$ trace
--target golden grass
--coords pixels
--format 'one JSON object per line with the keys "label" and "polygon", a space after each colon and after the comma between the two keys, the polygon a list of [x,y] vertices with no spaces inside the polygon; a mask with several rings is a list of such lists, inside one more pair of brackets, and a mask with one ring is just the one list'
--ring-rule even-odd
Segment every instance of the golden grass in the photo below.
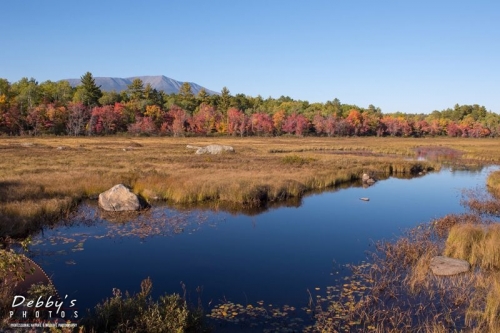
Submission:
{"label": "golden grass", "polygon": [[[408,159],[417,147],[448,147],[461,150],[481,160],[493,158],[500,162],[500,153],[494,150],[497,140],[382,138],[226,138],[98,137],[39,137],[35,138],[0,138],[0,221],[0,236],[21,236],[27,227],[54,220],[70,211],[82,198],[92,197],[118,183],[123,183],[148,200],[160,199],[175,203],[193,203],[206,201],[227,202],[238,204],[258,206],[265,202],[278,201],[293,197],[299,197],[308,191],[324,189],[357,179],[365,172],[374,173],[382,178],[392,175],[406,175],[419,170],[416,165],[439,168],[439,163],[419,162]],[[219,155],[195,155],[193,151],[185,148],[187,144],[203,146],[214,143],[234,146],[236,153]]]}
{"label": "golden grass", "polygon": [[466,313],[466,321],[469,326],[474,326],[477,330],[477,332],[500,332],[500,273],[496,272],[488,274],[481,274],[477,279],[474,297],[472,298],[471,303]]}
{"label": "golden grass", "polygon": [[466,260],[473,265],[486,269],[500,269],[500,224],[479,225],[471,224],[456,225],[451,228],[448,238],[446,242],[445,255]]}
{"label": "golden grass", "polygon": [[500,171],[495,171],[497,172],[493,172],[488,176],[487,181],[488,190],[492,193],[495,197],[500,198]]}

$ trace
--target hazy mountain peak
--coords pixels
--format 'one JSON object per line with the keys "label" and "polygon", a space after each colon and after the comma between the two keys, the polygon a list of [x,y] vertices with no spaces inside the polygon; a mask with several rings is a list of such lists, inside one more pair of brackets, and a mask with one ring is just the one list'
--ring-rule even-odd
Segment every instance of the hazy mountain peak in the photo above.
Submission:
{"label": "hazy mountain peak", "polygon": [[[94,77],[96,85],[100,87],[102,91],[113,91],[120,92],[128,89],[128,85],[130,85],[134,79],[138,78],[142,80],[145,87],[149,83],[154,90],[163,91],[168,94],[174,93],[178,93],[180,88],[184,82],[178,81],[162,75],[157,76],[137,76],[125,78],[105,77]],[[191,86],[193,94],[197,94],[204,87],[192,82],[188,82]],[[69,82],[71,86],[75,87],[81,84],[80,79],[64,79]],[[208,94],[217,94],[217,92],[204,88]]]}

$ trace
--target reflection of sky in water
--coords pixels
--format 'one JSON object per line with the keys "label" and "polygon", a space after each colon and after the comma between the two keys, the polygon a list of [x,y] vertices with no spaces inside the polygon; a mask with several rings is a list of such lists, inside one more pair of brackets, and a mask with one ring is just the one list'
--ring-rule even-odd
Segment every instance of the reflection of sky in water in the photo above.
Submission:
{"label": "reflection of sky in water", "polygon": [[[261,300],[275,304],[292,304],[298,307],[304,306],[308,299],[307,289],[333,285],[338,264],[357,263],[366,259],[365,251],[370,250],[371,241],[396,237],[402,229],[451,213],[463,212],[460,202],[462,189],[484,186],[488,169],[476,172],[446,170],[410,180],[390,178],[366,189],[354,188],[305,197],[300,207],[274,209],[252,217],[239,214],[200,212],[180,213],[168,208],[155,207],[145,216],[126,224],[112,223],[99,219],[94,207],[84,205],[80,208],[85,218],[73,226],[64,226],[45,231],[44,235],[35,237],[34,258],[51,276],[60,293],[76,298],[80,307],[90,307],[110,295],[113,287],[138,292],[140,281],[148,276],[152,278],[155,296],[167,292],[182,293],[181,281],[185,283],[192,301],[197,301],[196,286],[203,286],[202,300],[205,306],[212,300],[214,304],[223,298],[244,304]],[[360,197],[370,197],[370,202],[360,201]],[[157,236],[141,237],[149,232]]]}

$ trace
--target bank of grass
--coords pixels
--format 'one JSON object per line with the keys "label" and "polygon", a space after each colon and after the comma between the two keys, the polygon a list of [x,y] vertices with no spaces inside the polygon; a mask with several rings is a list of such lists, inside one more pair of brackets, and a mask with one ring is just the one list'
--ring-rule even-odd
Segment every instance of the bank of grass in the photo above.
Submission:
{"label": "bank of grass", "polygon": [[495,171],[490,174],[487,179],[487,183],[488,189],[495,197],[500,198],[500,171]]}
{"label": "bank of grass", "polygon": [[[149,201],[157,199],[177,203],[194,203],[208,201],[228,202],[248,206],[255,206],[300,196],[309,191],[322,189],[359,179],[364,172],[372,173],[381,179],[390,175],[406,176],[424,169],[439,169],[439,163],[410,160],[416,147],[447,145],[468,145],[467,140],[372,138],[220,138],[106,137],[78,138],[39,137],[33,138],[0,138],[0,151],[2,158],[0,165],[0,237],[22,237],[37,229],[43,224],[56,220],[71,211],[82,198],[94,197],[117,183],[123,183]],[[195,155],[193,150],[186,149],[187,143],[202,146],[214,143],[232,145],[237,152],[218,155]],[[475,141],[488,147],[489,141]]]}

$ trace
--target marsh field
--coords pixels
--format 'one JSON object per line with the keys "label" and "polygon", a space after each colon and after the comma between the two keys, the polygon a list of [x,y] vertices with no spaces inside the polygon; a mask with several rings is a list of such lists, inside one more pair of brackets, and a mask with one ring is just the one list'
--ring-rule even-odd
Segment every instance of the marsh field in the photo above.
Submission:
{"label": "marsh field", "polygon": [[[416,155],[415,149],[422,147],[438,148],[445,147],[455,149],[464,153],[463,157],[486,162],[496,162],[500,160],[497,140],[358,138],[323,139],[319,138],[173,138],[101,137],[95,138],[8,138],[0,140],[1,161],[0,166],[1,198],[0,211],[3,222],[0,227],[0,235],[20,236],[36,224],[54,220],[68,212],[83,198],[94,197],[117,183],[124,183],[147,200],[160,199],[175,203],[187,203],[211,201],[249,205],[257,205],[299,196],[310,190],[324,189],[345,182],[360,178],[363,172],[372,172],[382,175],[409,175],[413,166],[420,163],[423,167],[439,168],[439,162],[417,162],[407,159]],[[235,154],[211,155],[195,155],[193,151],[185,148],[187,144],[203,146],[212,143],[230,145],[235,148]]]}
{"label": "marsh field", "polygon": [[[276,228],[281,234],[268,233],[266,237],[286,237],[285,228],[295,229],[294,215],[314,223],[328,215],[317,214],[330,203],[318,204],[322,193],[345,193],[343,197],[327,197],[332,201],[351,200],[362,193],[361,178],[365,172],[378,180],[371,193],[386,201],[392,196],[400,196],[398,179],[412,179],[415,188],[431,187],[440,182],[454,188],[457,179],[472,186],[479,178],[483,187],[488,183],[488,191],[468,193],[465,199],[448,203],[455,191],[428,193],[428,200],[414,203],[423,206],[442,201],[440,209],[426,215],[419,215],[420,207],[409,211],[407,202],[391,199],[405,209],[408,222],[399,224],[411,229],[400,233],[397,240],[386,241],[380,230],[373,229],[374,242],[370,259],[361,263],[356,256],[347,257],[342,276],[343,282],[336,286],[308,286],[305,305],[295,304],[266,305],[255,293],[238,302],[227,299],[204,303],[188,310],[186,298],[167,298],[181,310],[174,313],[158,311],[158,304],[144,299],[151,291],[150,280],[144,280],[140,292],[128,299],[122,294],[115,294],[101,305],[101,310],[85,324],[89,331],[157,331],[154,327],[163,324],[146,318],[150,310],[169,323],[175,317],[185,331],[215,330],[230,331],[236,327],[241,330],[335,332],[393,331],[440,332],[468,329],[479,332],[494,331],[500,327],[499,283],[500,251],[497,245],[498,229],[494,221],[499,211],[495,197],[500,182],[493,166],[500,164],[500,142],[496,139],[420,138],[299,138],[293,137],[263,138],[190,137],[80,137],[0,138],[0,236],[5,247],[11,247],[31,236],[32,259],[58,272],[54,277],[57,286],[57,275],[64,276],[86,259],[77,255],[84,252],[97,254],[108,249],[73,235],[82,233],[81,220],[87,224],[84,232],[98,239],[105,237],[124,238],[110,253],[124,246],[138,246],[126,238],[131,235],[143,237],[158,230],[165,232],[164,220],[168,217],[171,235],[189,229],[195,219],[200,227],[199,235],[210,234],[204,225],[214,225],[218,234],[249,233],[229,226],[232,218],[251,217],[254,229]],[[150,203],[151,209],[132,218],[121,217],[118,223],[101,216],[95,202],[98,194],[121,182]],[[474,268],[470,273],[446,280],[428,274],[430,257],[439,253],[468,260]],[[54,259],[40,255],[46,242],[62,253],[66,243],[57,245],[52,240],[62,235],[79,246],[72,258]],[[305,229],[296,232],[306,236],[300,243],[302,253],[315,247],[306,243],[321,243],[320,252],[339,245],[339,240],[328,242],[329,229],[324,229],[323,239],[308,239]],[[198,155],[186,145],[205,146],[211,144],[231,145],[236,152],[217,155]],[[125,318],[125,307],[143,314],[133,324],[109,326],[109,316]],[[259,213],[280,211],[280,207],[304,206],[306,211],[286,211],[272,215],[276,223],[262,222]],[[298,253],[290,253],[286,260],[297,271],[318,269],[303,264]],[[80,221],[72,232],[62,230],[58,225],[67,220]],[[158,249],[165,240],[149,240],[148,250]],[[197,246],[191,241],[169,250],[175,251]],[[385,217],[371,213],[371,219],[380,224]],[[398,210],[397,206],[379,206],[378,210]],[[335,209],[330,215],[342,220],[344,216]],[[174,236],[169,242],[173,244],[184,236]],[[396,229],[381,228],[388,234],[394,234]],[[266,244],[266,238],[256,239],[257,244]],[[343,252],[355,252],[344,244]],[[240,246],[253,246],[242,239]],[[405,214],[396,216],[399,221],[406,219]],[[316,223],[315,229],[328,228]],[[100,299],[110,296],[110,292],[102,294]],[[306,281],[306,274],[296,274]],[[151,273],[163,278],[162,272]],[[367,205],[378,205],[373,199]],[[201,318],[210,322],[201,325]],[[301,201],[311,196],[317,199]],[[340,225],[336,233],[343,234]],[[269,297],[275,292],[268,288]],[[426,196],[420,188],[419,196]],[[194,269],[190,274],[199,275]]]}

